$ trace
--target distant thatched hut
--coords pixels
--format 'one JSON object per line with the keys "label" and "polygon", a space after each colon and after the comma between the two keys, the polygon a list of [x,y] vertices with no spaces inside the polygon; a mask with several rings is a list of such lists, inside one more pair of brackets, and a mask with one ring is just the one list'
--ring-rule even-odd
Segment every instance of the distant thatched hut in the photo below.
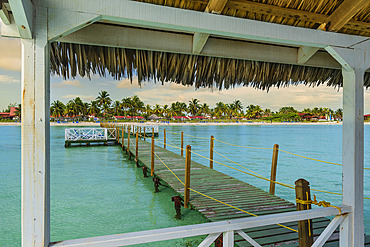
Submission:
{"label": "distant thatched hut", "polygon": [[157,116],[158,115],[153,114],[151,115],[150,115],[148,119],[151,120],[158,120],[161,118]]}

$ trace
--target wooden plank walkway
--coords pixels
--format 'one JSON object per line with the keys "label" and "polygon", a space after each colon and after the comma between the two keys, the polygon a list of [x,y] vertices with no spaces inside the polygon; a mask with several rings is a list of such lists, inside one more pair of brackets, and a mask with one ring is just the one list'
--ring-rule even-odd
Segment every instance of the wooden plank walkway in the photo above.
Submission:
{"label": "wooden plank walkway", "polygon": [[[277,196],[268,193],[256,187],[241,181],[193,161],[191,163],[191,177],[190,188],[221,201],[259,216],[284,212],[296,211],[296,205]],[[159,158],[155,156],[154,174],[169,186],[183,198],[184,196],[184,186],[159,159],[160,158],[182,181],[185,181],[185,158],[180,155],[162,148],[156,145],[155,152]],[[234,219],[253,216],[203,196],[190,190],[190,204],[192,208],[196,210],[211,222]],[[277,225],[272,225],[245,230],[245,232],[262,246],[298,246],[298,233]],[[150,171],[151,163],[151,143],[139,139],[138,144],[138,149],[139,165],[146,166]],[[331,220],[324,218],[313,219],[313,225],[314,241],[318,237]],[[324,246],[339,246],[338,231],[336,231],[327,242]],[[130,136],[130,151],[134,160],[136,150],[136,140],[134,136]],[[236,234],[235,237],[235,243],[239,246],[253,246]],[[291,222],[283,225],[297,230],[297,222]],[[370,237],[366,236],[366,246],[370,246]],[[124,150],[126,150],[127,144],[127,137],[125,134],[124,143]],[[122,138],[119,142],[122,147]]]}

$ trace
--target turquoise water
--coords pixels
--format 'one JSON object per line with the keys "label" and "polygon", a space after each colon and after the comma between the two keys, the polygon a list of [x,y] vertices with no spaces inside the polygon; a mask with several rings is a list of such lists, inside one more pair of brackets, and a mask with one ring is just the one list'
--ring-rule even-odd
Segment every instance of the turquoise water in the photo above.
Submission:
{"label": "turquoise water", "polygon": [[[170,197],[176,194],[170,189],[161,186],[161,193],[154,193],[153,183],[150,178],[143,179],[141,169],[135,167],[134,163],[128,160],[118,147],[112,146],[64,148],[64,127],[51,127],[51,239],[54,241],[168,227],[206,222],[198,213],[190,210],[184,211],[185,217],[179,221],[174,218],[174,209]],[[180,143],[179,135],[170,133],[183,131],[194,136],[208,137],[213,134],[217,140],[225,140],[234,144],[261,147],[272,147],[275,143],[279,144],[281,149],[306,156],[334,162],[341,163],[341,126],[328,126],[324,125],[312,126],[294,126],[160,126],[160,129],[166,128],[169,140],[176,144]],[[0,246],[20,246],[20,127],[10,126],[0,126],[0,162],[1,166],[0,179]],[[313,188],[341,193],[341,167],[303,159],[280,152],[279,154],[277,180],[292,185],[297,178],[306,178]],[[269,177],[271,163],[272,151],[238,148],[215,142],[215,150],[254,171]],[[216,169],[268,191],[269,183],[214,163]],[[208,149],[209,139],[196,139],[185,136],[185,145],[192,145],[193,151]],[[370,168],[370,155],[368,151],[370,146],[370,125],[365,125],[365,166]],[[326,200],[335,205],[341,202],[341,196],[312,192],[318,196],[318,200]],[[289,200],[294,201],[294,191],[277,185],[277,195]],[[365,232],[370,235],[370,200],[365,200]],[[200,241],[198,239],[173,241],[169,246],[189,246]],[[370,170],[365,170],[365,196],[370,198]],[[215,160],[237,167],[236,165],[215,154]],[[205,165],[209,162],[193,154],[193,159]],[[203,155],[208,156],[208,151],[198,151]]]}

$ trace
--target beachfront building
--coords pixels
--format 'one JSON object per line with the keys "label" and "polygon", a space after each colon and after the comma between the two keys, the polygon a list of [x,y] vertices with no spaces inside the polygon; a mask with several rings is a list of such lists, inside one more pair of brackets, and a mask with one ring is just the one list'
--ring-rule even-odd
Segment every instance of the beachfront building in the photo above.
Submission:
{"label": "beachfront building", "polygon": [[[139,82],[153,79],[195,86],[195,88],[208,87],[227,89],[236,85],[244,85],[266,90],[274,86],[279,87],[302,83],[314,86],[326,83],[330,86],[343,87],[343,201],[342,212],[349,212],[336,217],[321,239],[325,239],[340,224],[340,246],[359,246],[364,244],[363,206],[364,130],[364,85],[370,86],[370,57],[369,0],[274,1],[228,0],[171,1],[85,0],[2,0],[0,11],[2,36],[22,38],[22,242],[23,246],[49,246],[50,234],[50,125],[49,121],[50,91],[50,73],[66,78],[78,75],[85,76],[95,73],[103,77],[107,72],[118,79],[137,76]],[[87,240],[74,240],[64,243],[70,246],[89,245],[119,246],[127,243],[126,235],[115,235]],[[206,241],[211,241],[216,233],[223,232],[225,246],[233,246],[234,231],[252,222],[246,218],[240,225],[233,225],[223,228],[202,228],[203,234],[210,234]],[[131,235],[131,243],[164,240],[174,236],[185,237],[200,231],[196,226],[188,226],[186,231],[141,236]],[[300,219],[315,218],[320,209],[314,209],[304,213],[294,214],[294,219],[275,215],[254,219],[254,225],[273,224]]]}
{"label": "beachfront building", "polygon": [[9,112],[0,112],[0,119],[14,119],[16,117],[17,107],[11,107]]}

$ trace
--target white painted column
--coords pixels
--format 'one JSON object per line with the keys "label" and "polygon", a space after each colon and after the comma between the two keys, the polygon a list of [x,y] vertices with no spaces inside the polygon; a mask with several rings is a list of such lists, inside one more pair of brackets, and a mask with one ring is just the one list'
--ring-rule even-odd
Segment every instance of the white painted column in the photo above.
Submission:
{"label": "white painted column", "polygon": [[343,176],[343,204],[348,205],[352,207],[353,213],[349,214],[340,226],[340,247],[351,246],[355,247],[360,246],[364,246],[364,232],[363,211],[364,167],[364,79],[364,75],[366,59],[366,53],[362,50],[355,49],[350,56],[343,56],[344,60],[353,68],[342,69],[343,79],[343,119],[342,160],[343,166],[342,170]]}
{"label": "white painted column", "polygon": [[21,154],[22,180],[21,184],[22,188],[22,205],[21,216],[22,246],[41,247],[47,247],[50,241],[50,197],[49,180],[50,148],[50,130],[49,115],[50,95],[49,48],[47,38],[47,10],[36,7],[35,21],[34,26],[34,39],[22,39],[22,133]]}

